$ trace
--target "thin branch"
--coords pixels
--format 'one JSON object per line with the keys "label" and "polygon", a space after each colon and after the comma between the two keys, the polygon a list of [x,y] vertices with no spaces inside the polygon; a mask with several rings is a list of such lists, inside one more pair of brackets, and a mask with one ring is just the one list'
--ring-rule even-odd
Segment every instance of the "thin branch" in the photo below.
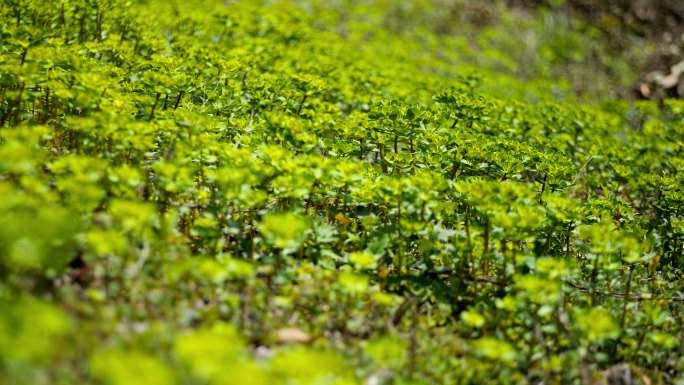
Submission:
{"label": "thin branch", "polygon": [[[626,298],[629,301],[634,301],[638,302],[645,301],[659,301],[661,300],[677,302],[684,302],[684,297],[670,297],[656,296],[649,293],[641,293],[637,296],[630,296]],[[593,291],[597,295],[616,298],[624,299],[625,295],[622,293],[602,291]],[[564,281],[567,285],[573,288],[583,292],[593,292],[592,289],[584,287],[572,282],[568,281]]]}
{"label": "thin branch", "polygon": [[576,183],[580,176],[583,169],[587,166],[589,162],[593,159],[594,155],[591,155],[586,161],[583,165],[578,171],[577,175],[576,176],[573,180],[571,184],[573,185]]}

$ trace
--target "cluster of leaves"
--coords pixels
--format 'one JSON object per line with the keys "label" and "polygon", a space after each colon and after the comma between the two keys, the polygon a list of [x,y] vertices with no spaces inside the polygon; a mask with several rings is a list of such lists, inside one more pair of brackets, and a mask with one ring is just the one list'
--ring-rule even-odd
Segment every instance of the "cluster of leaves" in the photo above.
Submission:
{"label": "cluster of leaves", "polygon": [[[344,14],[315,2],[236,3],[87,0],[44,1],[0,0],[0,304],[0,382],[23,384],[54,383],[150,384],[565,383],[591,383],[613,365],[627,361],[648,382],[672,382],[684,367],[682,273],[684,176],[680,175],[684,108],[682,101],[628,104],[616,100],[593,106],[554,99],[535,88],[534,103],[485,91],[509,86],[522,96],[528,88],[490,72],[471,72],[417,42],[394,37],[354,19],[336,33]],[[385,8],[366,4],[370,16]]]}

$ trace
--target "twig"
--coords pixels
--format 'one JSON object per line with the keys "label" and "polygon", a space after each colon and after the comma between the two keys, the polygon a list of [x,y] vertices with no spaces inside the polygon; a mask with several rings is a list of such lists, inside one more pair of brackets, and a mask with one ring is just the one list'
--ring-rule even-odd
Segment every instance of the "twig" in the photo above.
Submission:
{"label": "twig", "polygon": [[592,159],[593,159],[594,155],[591,155],[586,161],[583,165],[578,171],[578,172],[576,176],[573,180],[571,184],[574,185],[579,178],[582,171],[588,164]]}
{"label": "twig", "polygon": [[[684,302],[684,297],[671,297],[655,296],[650,293],[642,293],[638,296],[630,296],[626,297],[623,293],[600,291],[597,291],[593,291],[594,294],[608,297],[619,298],[637,302],[655,300],[653,301],[658,301],[662,300],[678,302]],[[592,292],[592,289],[584,287],[569,281],[564,281],[567,285],[573,288],[583,292]]]}
{"label": "twig", "polygon": [[149,121],[152,121],[154,118],[155,114],[155,110],[157,106],[158,102],[160,98],[160,93],[158,92],[157,91],[155,101],[152,107],[151,112],[149,117]]}
{"label": "twig", "polygon": [[128,273],[130,278],[133,279],[139,274],[143,267],[149,256],[150,250],[150,246],[149,242],[145,241],[140,252],[139,257],[135,264],[129,269]]}
{"label": "twig", "polygon": [[391,326],[397,326],[405,314],[413,305],[417,303],[417,298],[414,296],[406,297],[404,301],[396,311],[390,321]]}

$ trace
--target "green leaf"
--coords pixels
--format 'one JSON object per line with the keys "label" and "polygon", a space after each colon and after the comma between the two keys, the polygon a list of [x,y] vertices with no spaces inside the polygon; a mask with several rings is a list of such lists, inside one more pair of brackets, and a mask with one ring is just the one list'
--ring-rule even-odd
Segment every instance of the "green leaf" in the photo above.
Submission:
{"label": "green leaf", "polygon": [[288,251],[293,251],[300,247],[306,238],[311,227],[311,222],[306,218],[290,212],[286,213],[268,214],[263,217],[259,226],[260,231],[268,241],[276,247]]}

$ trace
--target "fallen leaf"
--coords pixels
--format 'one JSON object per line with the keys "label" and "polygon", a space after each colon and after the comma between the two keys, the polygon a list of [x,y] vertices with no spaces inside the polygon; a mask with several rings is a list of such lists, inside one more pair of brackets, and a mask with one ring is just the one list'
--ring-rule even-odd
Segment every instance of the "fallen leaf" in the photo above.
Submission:
{"label": "fallen leaf", "polygon": [[291,327],[289,328],[283,328],[279,329],[275,332],[276,338],[278,343],[291,344],[307,344],[311,342],[312,338],[309,334],[298,328]]}

